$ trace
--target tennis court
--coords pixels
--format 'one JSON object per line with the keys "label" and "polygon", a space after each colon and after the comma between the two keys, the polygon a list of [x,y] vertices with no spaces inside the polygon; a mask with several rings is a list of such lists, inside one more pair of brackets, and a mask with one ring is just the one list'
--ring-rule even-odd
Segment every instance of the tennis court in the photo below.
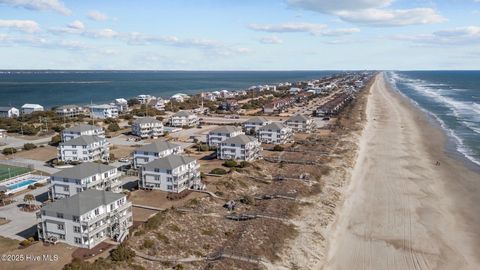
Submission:
{"label": "tennis court", "polygon": [[6,179],[8,179],[15,176],[27,173],[31,171],[31,169],[22,167],[11,166],[9,165],[0,164],[0,181],[2,181]]}

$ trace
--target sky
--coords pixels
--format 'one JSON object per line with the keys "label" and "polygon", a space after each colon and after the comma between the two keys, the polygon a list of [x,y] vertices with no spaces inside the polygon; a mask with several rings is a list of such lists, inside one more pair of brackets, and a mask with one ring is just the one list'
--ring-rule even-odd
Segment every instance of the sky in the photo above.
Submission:
{"label": "sky", "polygon": [[58,0],[0,0],[0,69],[67,69],[164,70],[356,70],[363,69],[386,70],[446,70],[480,69],[480,0],[253,0],[106,0],[100,1],[84,0],[80,1]]}

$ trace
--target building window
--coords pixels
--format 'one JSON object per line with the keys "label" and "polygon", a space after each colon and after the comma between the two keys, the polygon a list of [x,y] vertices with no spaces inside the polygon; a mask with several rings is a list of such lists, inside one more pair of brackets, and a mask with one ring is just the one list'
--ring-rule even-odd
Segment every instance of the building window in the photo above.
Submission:
{"label": "building window", "polygon": [[77,193],[78,193],[82,192],[82,188],[78,188],[76,189]]}
{"label": "building window", "polygon": [[69,191],[69,186],[64,186],[64,191]]}
{"label": "building window", "polygon": [[76,233],[80,233],[81,231],[81,230],[80,226],[73,226],[74,232]]}
{"label": "building window", "polygon": [[79,222],[80,220],[78,216],[72,216],[72,220],[75,222]]}
{"label": "building window", "polygon": [[82,244],[82,239],[77,237],[75,237],[74,240],[76,244]]}
{"label": "building window", "polygon": [[64,230],[64,225],[62,224],[57,224],[57,229],[60,230]]}
{"label": "building window", "polygon": [[64,216],[63,213],[57,213],[57,218],[62,218],[63,220]]}
{"label": "building window", "polygon": [[172,177],[168,177],[167,180],[167,182],[172,182]]}
{"label": "building window", "polygon": [[172,174],[172,170],[167,170],[167,174]]}
{"label": "building window", "polygon": [[59,239],[64,240],[65,240],[65,235],[63,234],[59,234]]}
{"label": "building window", "polygon": [[155,180],[158,181],[160,180],[160,176],[155,176]]}
{"label": "building window", "polygon": [[167,189],[170,190],[172,190],[172,185],[167,185]]}
{"label": "building window", "polygon": [[160,172],[160,171],[157,167],[156,169],[155,167],[154,172]]}
{"label": "building window", "polygon": [[63,178],[63,182],[68,182],[70,181],[66,178]]}
{"label": "building window", "polygon": [[99,209],[97,209],[99,208],[95,209],[94,213],[96,214],[94,215],[99,215]]}

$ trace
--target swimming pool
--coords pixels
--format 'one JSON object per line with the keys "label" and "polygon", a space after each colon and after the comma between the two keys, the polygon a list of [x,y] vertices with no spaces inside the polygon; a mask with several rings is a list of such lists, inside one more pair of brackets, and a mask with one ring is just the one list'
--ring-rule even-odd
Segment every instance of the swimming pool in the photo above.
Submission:
{"label": "swimming pool", "polygon": [[21,182],[10,185],[7,185],[7,188],[10,190],[14,190],[19,188],[22,187],[30,185],[36,183],[37,181],[29,179],[27,179]]}

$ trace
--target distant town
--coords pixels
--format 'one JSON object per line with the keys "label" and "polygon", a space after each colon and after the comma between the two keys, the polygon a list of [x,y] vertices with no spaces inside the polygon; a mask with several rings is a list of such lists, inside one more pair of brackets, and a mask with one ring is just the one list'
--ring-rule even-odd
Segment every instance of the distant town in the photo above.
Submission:
{"label": "distant town", "polygon": [[[343,123],[348,117],[340,117],[345,109],[352,106],[360,94],[372,81],[376,72],[347,72],[314,80],[254,86],[238,91],[204,91],[194,95],[179,93],[168,98],[156,97],[146,93],[133,98],[115,97],[107,104],[70,104],[46,109],[33,101],[18,108],[0,105],[0,243],[5,252],[21,246],[24,251],[57,254],[61,265],[93,265],[103,263],[125,267],[157,268],[160,264],[174,266],[185,264],[202,267],[213,261],[229,261],[242,269],[276,260],[278,250],[295,232],[288,220],[303,203],[301,197],[325,191],[321,176],[328,174],[330,158],[345,155],[338,139],[356,125]],[[277,227],[277,232],[268,232],[268,227]]]}

